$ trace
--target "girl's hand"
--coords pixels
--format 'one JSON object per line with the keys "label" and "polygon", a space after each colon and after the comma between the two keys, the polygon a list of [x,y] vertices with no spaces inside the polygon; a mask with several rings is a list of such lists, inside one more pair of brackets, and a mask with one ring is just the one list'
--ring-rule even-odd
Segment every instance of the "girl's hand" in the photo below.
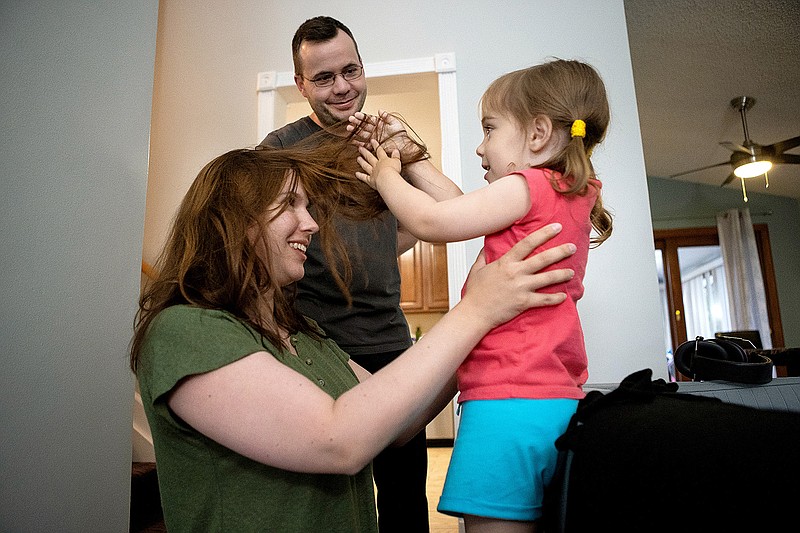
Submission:
{"label": "girl's hand", "polygon": [[378,181],[386,178],[381,178],[381,174],[385,176],[389,173],[396,173],[399,177],[402,166],[399,150],[395,148],[389,156],[377,140],[372,139],[371,143],[375,153],[370,152],[365,146],[359,146],[359,151],[361,155],[356,159],[358,163],[365,172],[355,172],[356,177],[369,185],[374,189],[378,190]]}

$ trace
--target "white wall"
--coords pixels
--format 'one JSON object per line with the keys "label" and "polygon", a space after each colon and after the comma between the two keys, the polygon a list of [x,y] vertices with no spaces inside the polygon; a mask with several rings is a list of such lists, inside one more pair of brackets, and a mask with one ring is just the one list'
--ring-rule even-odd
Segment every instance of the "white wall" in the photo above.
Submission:
{"label": "white wall", "polygon": [[0,244],[0,365],[0,532],[127,532],[131,468],[131,403],[134,382],[126,360],[138,294],[157,16],[157,0],[44,0],[33,2],[3,2],[0,6],[0,111],[2,130],[0,189]]}
{"label": "white wall", "polygon": [[[390,6],[383,2],[343,1],[333,3],[315,0],[294,3],[252,0],[212,3],[199,7],[192,0],[162,0],[160,12],[147,217],[143,256],[152,262],[163,240],[176,205],[203,164],[225,150],[256,144],[256,73],[267,70],[291,71],[290,41],[297,26],[309,17],[325,14],[342,20],[355,34],[365,63],[432,56],[437,53],[456,53],[463,180],[465,191],[482,186],[482,172],[473,151],[481,139],[477,110],[480,95],[494,78],[508,71],[540,62],[551,56],[583,59],[597,66],[606,81],[612,105],[612,123],[608,139],[594,157],[604,183],[605,201],[615,214],[614,237],[590,255],[585,296],[580,305],[590,357],[590,382],[618,381],[639,368],[652,367],[657,378],[667,376],[653,255],[652,229],[634,88],[622,0],[587,2],[579,0],[509,0],[493,2],[436,2],[413,0]],[[470,258],[479,250],[479,240],[466,246]]]}

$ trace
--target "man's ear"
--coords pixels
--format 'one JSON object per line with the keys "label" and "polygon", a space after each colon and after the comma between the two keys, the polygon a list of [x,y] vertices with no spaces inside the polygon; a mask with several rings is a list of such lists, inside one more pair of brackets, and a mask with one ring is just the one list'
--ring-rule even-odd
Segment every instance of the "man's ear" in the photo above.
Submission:
{"label": "man's ear", "polygon": [[553,124],[549,117],[542,115],[537,115],[529,125],[528,132],[528,140],[529,148],[534,152],[541,152],[549,143],[553,134]]}
{"label": "man's ear", "polygon": [[302,76],[295,74],[294,77],[294,81],[299,91],[303,97],[307,99],[308,97]]}

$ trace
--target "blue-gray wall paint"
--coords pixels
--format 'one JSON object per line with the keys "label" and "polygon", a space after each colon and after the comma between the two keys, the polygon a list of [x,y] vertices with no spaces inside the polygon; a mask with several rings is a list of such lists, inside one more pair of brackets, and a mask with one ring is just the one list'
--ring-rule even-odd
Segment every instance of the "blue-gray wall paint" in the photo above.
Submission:
{"label": "blue-gray wall paint", "polygon": [[0,190],[0,244],[0,360],[0,532],[128,532],[131,461],[131,404],[135,385],[125,360],[139,288],[158,2],[154,0],[51,0],[0,4],[0,123],[2,127]]}

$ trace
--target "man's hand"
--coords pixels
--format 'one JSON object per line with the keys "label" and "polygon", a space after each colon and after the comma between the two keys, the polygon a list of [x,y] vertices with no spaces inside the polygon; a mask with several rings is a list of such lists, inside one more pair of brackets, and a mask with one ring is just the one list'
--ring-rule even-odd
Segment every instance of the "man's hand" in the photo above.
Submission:
{"label": "man's hand", "polygon": [[361,146],[370,145],[372,140],[377,140],[384,148],[387,153],[392,153],[397,149],[402,157],[410,154],[404,154],[404,150],[413,150],[417,147],[410,139],[406,130],[404,123],[395,116],[385,111],[379,111],[377,116],[369,115],[362,112],[357,112],[348,118],[350,123],[346,129],[351,132],[356,131],[355,141]]}

